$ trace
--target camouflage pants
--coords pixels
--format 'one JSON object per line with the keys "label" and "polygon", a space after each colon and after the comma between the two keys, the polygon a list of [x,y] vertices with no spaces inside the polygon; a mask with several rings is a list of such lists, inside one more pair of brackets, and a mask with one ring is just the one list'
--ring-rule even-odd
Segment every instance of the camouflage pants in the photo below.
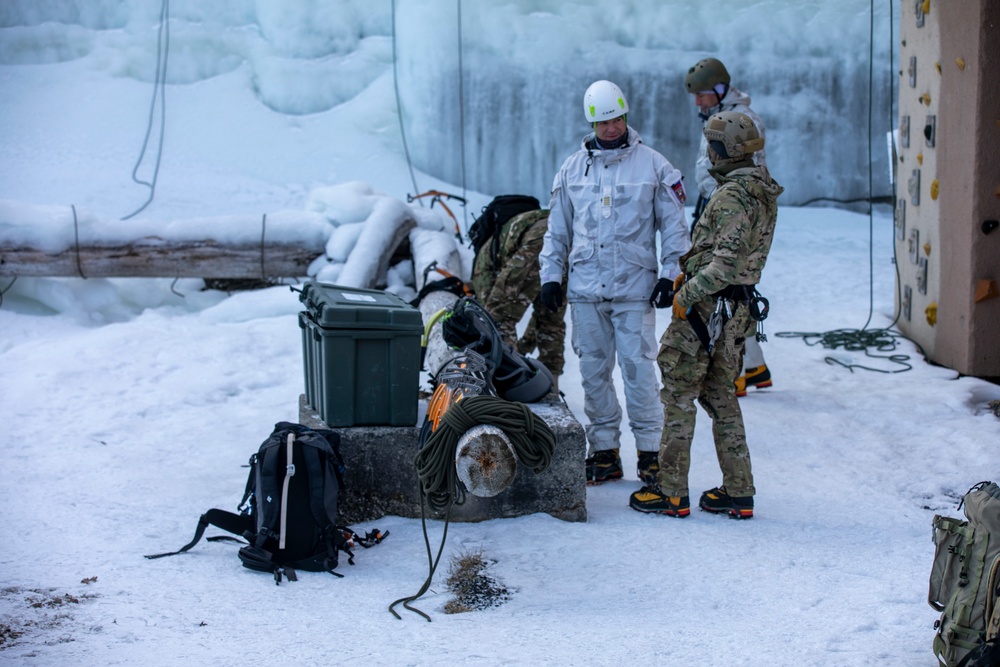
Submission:
{"label": "camouflage pants", "polygon": [[[658,361],[662,375],[663,385],[661,392],[665,421],[659,456],[660,471],[658,481],[663,493],[669,496],[689,496],[688,478],[691,446],[695,427],[696,399],[713,420],[712,428],[717,456],[726,489],[732,496],[751,496],[755,494],[749,453],[741,410],[735,394],[734,382],[741,372],[745,340],[752,324],[746,305],[739,305],[714,346],[710,358],[688,322],[674,317],[662,337]],[[695,304],[703,321],[707,322],[715,302],[706,300]]]}
{"label": "camouflage pants", "polygon": [[[562,374],[564,367],[564,341],[566,332],[565,317],[565,304],[554,314],[541,304],[538,259],[541,243],[539,238],[537,242],[525,244],[508,260],[479,301],[495,319],[506,341],[522,354],[529,355],[537,346],[539,359],[556,378]],[[527,330],[521,340],[517,340],[516,327],[530,305],[534,308]]]}

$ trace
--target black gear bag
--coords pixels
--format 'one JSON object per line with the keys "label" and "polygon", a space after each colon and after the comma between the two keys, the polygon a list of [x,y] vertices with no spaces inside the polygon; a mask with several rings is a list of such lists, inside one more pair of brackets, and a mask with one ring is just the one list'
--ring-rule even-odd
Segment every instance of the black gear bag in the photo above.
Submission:
{"label": "black gear bag", "polygon": [[491,250],[494,267],[496,264],[496,256],[499,246],[499,231],[506,222],[516,215],[541,208],[539,202],[534,196],[513,194],[496,196],[483,210],[483,214],[473,224],[467,232],[472,247],[477,255],[488,240],[494,239]]}
{"label": "black gear bag", "polygon": [[490,382],[499,397],[512,402],[530,403],[540,400],[552,391],[555,381],[549,369],[541,362],[532,358],[523,356],[505,342],[491,314],[474,298],[464,297],[458,300],[442,323],[442,335],[445,342],[454,349],[472,350],[484,358],[488,368]]}
{"label": "black gear bag", "polygon": [[[150,559],[184,553],[198,543],[210,524],[248,541],[239,551],[240,561],[249,569],[272,573],[278,585],[283,578],[296,581],[295,569],[341,575],[335,571],[341,550],[348,555],[348,562],[353,565],[352,547],[356,544],[368,547],[381,541],[389,533],[382,534],[376,529],[361,537],[348,528],[336,524],[338,500],[343,484],[344,465],[339,450],[340,434],[329,430],[315,430],[298,424],[279,422],[249,461],[250,470],[238,514],[219,509],[208,510],[199,520],[194,539],[178,551],[145,556]],[[218,536],[206,538],[211,541],[235,538]]]}

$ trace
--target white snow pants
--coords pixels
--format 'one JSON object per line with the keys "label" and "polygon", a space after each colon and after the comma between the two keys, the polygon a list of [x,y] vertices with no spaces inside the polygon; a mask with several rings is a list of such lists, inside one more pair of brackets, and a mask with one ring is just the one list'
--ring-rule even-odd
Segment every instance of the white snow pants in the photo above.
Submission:
{"label": "white snow pants", "polygon": [[623,379],[629,425],[633,433],[637,449],[641,451],[659,451],[664,416],[659,396],[659,372],[656,364],[657,346],[655,331],[655,311],[646,301],[628,302],[606,302],[571,302],[572,346],[580,360],[580,371],[584,394],[584,411],[590,422],[585,429],[591,452],[619,447],[622,413],[612,376],[616,355]]}

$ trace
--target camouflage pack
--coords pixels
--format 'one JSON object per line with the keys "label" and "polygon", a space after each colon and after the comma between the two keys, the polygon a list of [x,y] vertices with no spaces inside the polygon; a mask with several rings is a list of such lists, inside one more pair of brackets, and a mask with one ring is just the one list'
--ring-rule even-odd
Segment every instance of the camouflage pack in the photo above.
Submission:
{"label": "camouflage pack", "polygon": [[932,524],[935,552],[929,584],[928,603],[942,615],[934,624],[937,631],[933,641],[933,650],[941,665],[946,667],[996,665],[1000,648],[997,637],[1000,626],[1000,507],[1000,487],[992,482],[982,482],[972,488],[961,501],[967,521],[935,514]]}

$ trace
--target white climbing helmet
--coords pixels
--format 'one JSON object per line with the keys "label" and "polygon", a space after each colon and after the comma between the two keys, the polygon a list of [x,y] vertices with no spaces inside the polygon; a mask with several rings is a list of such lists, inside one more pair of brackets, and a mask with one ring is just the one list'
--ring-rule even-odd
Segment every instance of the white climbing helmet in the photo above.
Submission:
{"label": "white climbing helmet", "polygon": [[629,110],[628,104],[621,89],[615,84],[606,80],[599,80],[589,86],[584,97],[584,110],[586,119],[588,123],[611,120],[627,114]]}

